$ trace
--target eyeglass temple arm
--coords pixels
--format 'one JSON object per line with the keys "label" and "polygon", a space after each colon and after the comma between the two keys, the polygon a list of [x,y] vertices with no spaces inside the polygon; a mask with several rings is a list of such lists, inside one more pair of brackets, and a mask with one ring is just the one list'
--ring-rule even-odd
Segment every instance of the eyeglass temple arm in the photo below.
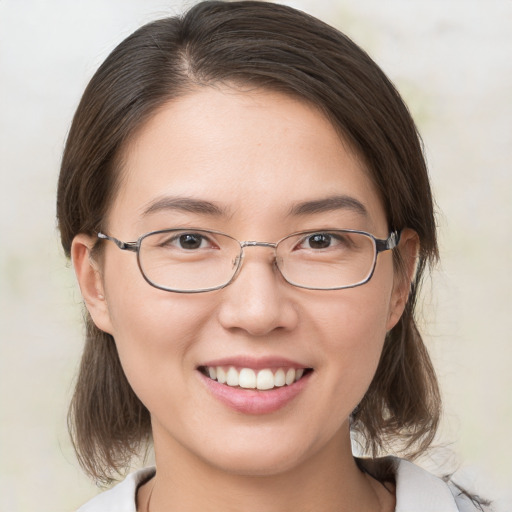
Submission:
{"label": "eyeglass temple arm", "polygon": [[134,252],[138,252],[138,243],[136,242],[124,242],[117,239],[109,236],[100,232],[96,235],[101,239],[105,239],[114,242],[117,246],[119,248],[122,250],[126,250]]}
{"label": "eyeglass temple arm", "polygon": [[392,231],[387,239],[375,239],[377,252],[382,252],[387,250],[391,250],[398,246],[400,239],[401,231]]}

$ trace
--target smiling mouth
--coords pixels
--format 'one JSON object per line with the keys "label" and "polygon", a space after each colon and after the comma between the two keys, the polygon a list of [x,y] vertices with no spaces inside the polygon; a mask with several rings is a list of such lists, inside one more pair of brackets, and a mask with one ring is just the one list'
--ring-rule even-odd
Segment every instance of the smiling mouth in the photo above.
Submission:
{"label": "smiling mouth", "polygon": [[198,369],[203,375],[221,384],[236,388],[245,389],[253,389],[265,391],[291,385],[313,371],[311,368],[287,368],[265,369],[254,370],[251,368],[240,368],[221,366],[200,366]]}

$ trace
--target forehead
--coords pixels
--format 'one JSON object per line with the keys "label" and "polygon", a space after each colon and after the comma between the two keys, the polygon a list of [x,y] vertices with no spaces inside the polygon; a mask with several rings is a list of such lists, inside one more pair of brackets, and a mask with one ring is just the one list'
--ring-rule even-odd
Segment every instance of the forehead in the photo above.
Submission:
{"label": "forehead", "polygon": [[148,215],[158,211],[151,205],[166,203],[166,198],[189,199],[206,202],[219,206],[226,218],[258,221],[268,217],[285,217],[297,204],[342,196],[349,197],[362,204],[375,228],[379,228],[385,215],[379,198],[361,161],[340,136],[338,132],[319,110],[305,102],[283,94],[261,90],[247,92],[225,87],[220,89],[207,87],[164,105],[135,135],[125,149],[119,191],[111,211],[109,224],[124,222],[123,229],[127,229],[129,224],[141,224]]}

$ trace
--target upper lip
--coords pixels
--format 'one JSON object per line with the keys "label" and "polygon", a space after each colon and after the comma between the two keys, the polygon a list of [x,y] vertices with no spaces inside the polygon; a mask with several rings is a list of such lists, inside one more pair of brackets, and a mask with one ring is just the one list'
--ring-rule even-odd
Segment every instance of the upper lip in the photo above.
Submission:
{"label": "upper lip", "polygon": [[256,358],[252,356],[231,356],[208,361],[198,366],[212,367],[225,366],[229,366],[243,368],[260,369],[283,368],[293,368],[297,369],[302,368],[309,368],[311,366],[286,358],[272,356],[260,357]]}

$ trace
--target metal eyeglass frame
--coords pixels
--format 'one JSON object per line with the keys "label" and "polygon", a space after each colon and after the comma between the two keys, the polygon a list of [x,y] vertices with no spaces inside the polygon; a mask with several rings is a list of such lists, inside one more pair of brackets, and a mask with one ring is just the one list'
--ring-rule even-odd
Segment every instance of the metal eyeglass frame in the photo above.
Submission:
{"label": "metal eyeglass frame", "polygon": [[[348,229],[342,229],[310,230],[292,233],[282,238],[275,243],[254,241],[245,241],[241,242],[235,238],[220,231],[186,227],[188,228],[175,228],[152,231],[141,235],[136,241],[130,242],[124,242],[114,237],[105,234],[101,232],[97,233],[97,238],[112,241],[119,249],[137,253],[137,261],[139,269],[146,282],[155,288],[170,292],[179,293],[202,293],[222,289],[232,283],[241,270],[245,247],[268,247],[276,250],[278,245],[284,240],[293,236],[320,233],[323,231],[330,232],[342,232],[359,234],[367,236],[373,240],[375,249],[375,253],[372,267],[367,277],[363,280],[355,284],[329,288],[319,288],[306,286],[294,283],[285,277],[277,264],[276,266],[284,280],[291,285],[300,288],[312,290],[337,290],[357,287],[365,284],[370,281],[374,273],[376,265],[378,254],[396,248],[400,242],[401,230],[391,231],[387,239],[380,239],[369,233],[364,231]],[[237,259],[237,266],[231,278],[228,282],[215,287],[195,290],[182,290],[161,286],[151,281],[146,275],[141,265],[140,258],[140,249],[142,241],[147,237],[154,234],[173,232],[175,231],[197,231],[216,234],[225,236],[237,242],[240,247],[240,253]]]}

